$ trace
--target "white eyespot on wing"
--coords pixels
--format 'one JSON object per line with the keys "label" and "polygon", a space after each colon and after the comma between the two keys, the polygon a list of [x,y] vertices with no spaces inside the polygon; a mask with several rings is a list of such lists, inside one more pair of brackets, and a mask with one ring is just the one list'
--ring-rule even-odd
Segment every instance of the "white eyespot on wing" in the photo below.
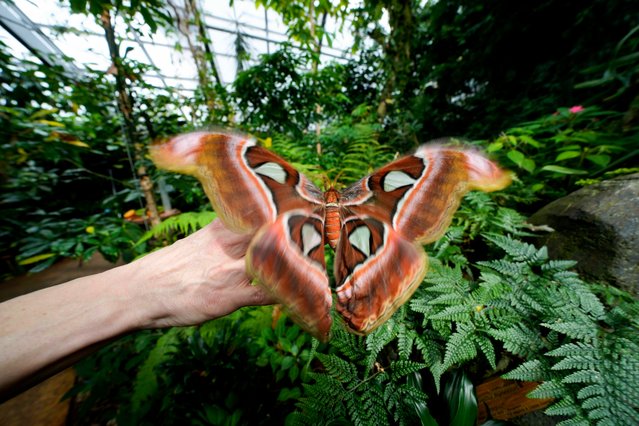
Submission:
{"label": "white eyespot on wing", "polygon": [[370,237],[371,239],[371,232],[367,226],[359,226],[352,231],[348,237],[350,244],[365,254],[366,258],[370,256],[371,248]]}
{"label": "white eyespot on wing", "polygon": [[416,181],[416,180],[404,172],[395,170],[388,173],[384,176],[383,188],[385,192],[389,192],[393,191],[398,188],[409,185],[413,185]]}
{"label": "white eyespot on wing", "polygon": [[267,162],[255,168],[255,172],[261,175],[266,176],[272,179],[281,184],[284,184],[286,181],[287,174],[281,165],[273,162]]}
{"label": "white eyespot on wing", "polygon": [[302,241],[303,251],[304,255],[308,256],[310,252],[322,243],[322,237],[313,225],[306,222],[302,227]]}

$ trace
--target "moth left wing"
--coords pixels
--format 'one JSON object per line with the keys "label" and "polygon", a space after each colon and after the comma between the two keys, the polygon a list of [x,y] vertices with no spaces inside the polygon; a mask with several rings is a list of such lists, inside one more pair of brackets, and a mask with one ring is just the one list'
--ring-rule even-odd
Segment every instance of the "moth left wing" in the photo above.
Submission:
{"label": "moth left wing", "polygon": [[227,227],[236,232],[245,233],[255,233],[262,225],[274,222],[279,213],[299,208],[312,209],[323,204],[323,194],[305,177],[284,160],[272,152],[256,145],[255,139],[240,134],[205,132],[194,132],[175,137],[163,143],[151,146],[150,151],[151,157],[158,166],[169,170],[192,175],[199,179],[215,210]]}
{"label": "moth left wing", "polygon": [[427,257],[422,247],[405,239],[386,222],[371,217],[359,216],[352,216],[344,220],[339,241],[335,253],[334,273],[336,278],[337,310],[344,319],[347,327],[357,334],[367,334],[383,323],[412,295],[423,279],[427,268]]}
{"label": "moth left wing", "polygon": [[510,176],[478,151],[458,148],[427,144],[418,148],[414,154],[399,159],[390,163],[343,191],[340,198],[341,203],[357,214],[372,216],[389,223],[401,235],[409,241],[416,241],[423,244],[433,242],[443,235],[460,203],[464,194],[471,190],[493,191],[505,188],[510,182]]}
{"label": "moth left wing", "polygon": [[328,340],[332,320],[330,314],[332,299],[328,278],[325,268],[324,251],[324,218],[306,210],[293,210],[281,214],[273,224],[263,226],[252,240],[246,255],[247,272],[257,278],[259,284],[267,290],[277,301],[285,306],[293,318],[299,324],[307,331],[322,341]]}
{"label": "moth left wing", "polygon": [[340,193],[340,202],[345,217],[336,251],[335,274],[337,285],[337,309],[350,329],[357,333],[366,334],[381,324],[412,295],[423,279],[427,268],[427,257],[420,244],[433,242],[445,232],[465,193],[474,189],[492,191],[504,188],[510,183],[510,176],[477,151],[433,145],[422,145],[415,153],[392,162]]}

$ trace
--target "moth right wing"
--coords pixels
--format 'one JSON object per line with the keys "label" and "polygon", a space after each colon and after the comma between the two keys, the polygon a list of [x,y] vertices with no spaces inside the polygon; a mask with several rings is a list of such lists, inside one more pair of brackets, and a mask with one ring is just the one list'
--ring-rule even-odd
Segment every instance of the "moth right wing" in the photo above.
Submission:
{"label": "moth right wing", "polygon": [[328,277],[326,273],[324,255],[324,218],[307,210],[294,210],[285,212],[278,216],[274,223],[263,226],[252,240],[246,255],[247,272],[257,278],[259,284],[268,291],[277,302],[283,304],[293,319],[307,331],[320,340],[324,341],[328,340],[332,321],[330,313],[332,298]]}

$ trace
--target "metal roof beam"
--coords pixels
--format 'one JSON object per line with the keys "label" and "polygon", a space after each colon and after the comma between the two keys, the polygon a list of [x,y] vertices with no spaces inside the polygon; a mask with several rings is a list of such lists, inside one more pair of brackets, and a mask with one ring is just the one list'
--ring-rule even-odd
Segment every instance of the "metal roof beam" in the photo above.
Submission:
{"label": "metal roof beam", "polygon": [[4,28],[17,40],[37,57],[45,64],[49,66],[61,66],[71,77],[81,74],[80,69],[70,62],[65,60],[66,56],[39,28],[35,23],[16,6],[9,2],[0,1],[0,25]]}

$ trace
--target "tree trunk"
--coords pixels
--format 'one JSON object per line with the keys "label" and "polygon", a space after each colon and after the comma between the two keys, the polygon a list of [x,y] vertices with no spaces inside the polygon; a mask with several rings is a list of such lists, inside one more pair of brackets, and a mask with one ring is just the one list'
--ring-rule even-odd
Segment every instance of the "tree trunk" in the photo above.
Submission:
{"label": "tree trunk", "polygon": [[413,8],[411,0],[388,0],[386,6],[389,17],[390,33],[386,40],[381,42],[387,59],[387,67],[389,71],[389,77],[382,91],[381,100],[377,110],[380,121],[386,116],[388,103],[392,98],[394,93],[398,93],[398,99],[407,99],[406,92],[407,84],[411,77],[411,72],[414,63],[411,49],[414,30]]}
{"label": "tree trunk", "polygon": [[126,142],[133,147],[135,161],[140,164],[137,170],[137,175],[140,187],[146,199],[146,209],[150,216],[150,221],[152,226],[156,226],[161,222],[158,211],[153,191],[153,184],[147,173],[145,166],[142,165],[143,151],[143,146],[137,139],[137,134],[133,117],[133,102],[126,86],[126,71],[122,65],[122,61],[119,52],[119,47],[116,41],[115,32],[111,20],[110,10],[104,9],[100,17],[101,23],[105,33],[105,37],[107,41],[112,62],[112,67],[115,71],[116,84],[116,88],[118,92],[118,107],[124,119],[124,127]]}

